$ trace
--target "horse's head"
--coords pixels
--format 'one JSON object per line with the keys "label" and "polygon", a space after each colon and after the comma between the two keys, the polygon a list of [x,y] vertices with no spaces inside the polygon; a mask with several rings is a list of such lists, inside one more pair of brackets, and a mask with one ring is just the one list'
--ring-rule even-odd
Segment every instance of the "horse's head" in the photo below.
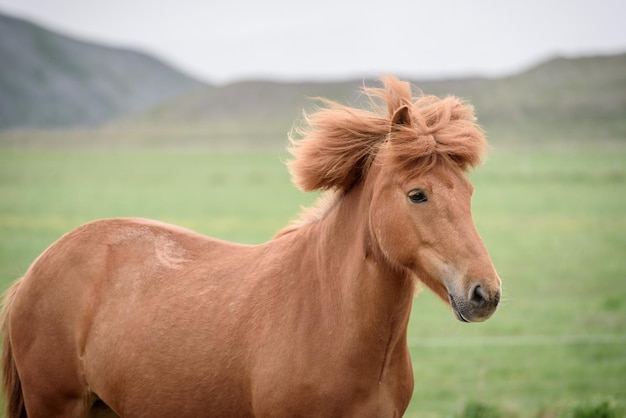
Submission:
{"label": "horse's head", "polygon": [[370,173],[374,176],[370,214],[371,229],[382,252],[391,263],[410,269],[429,287],[443,299],[449,302],[457,318],[466,322],[484,321],[491,316],[499,303],[501,292],[501,282],[473,222],[470,208],[473,189],[465,174],[467,168],[479,162],[485,143],[482,134],[473,122],[471,110],[455,98],[442,99],[430,98],[426,103],[400,106],[393,111],[388,139],[379,152]]}
{"label": "horse's head", "polygon": [[310,128],[301,130],[304,139],[295,142],[292,152],[297,159],[289,163],[295,182],[303,190],[335,190],[346,196],[357,184],[366,185],[365,205],[369,205],[369,228],[371,240],[390,264],[401,270],[408,269],[450,305],[459,320],[468,322],[486,320],[495,310],[501,296],[501,284],[484,245],[472,221],[470,206],[473,188],[465,176],[468,169],[479,164],[487,144],[480,128],[476,125],[472,107],[453,97],[442,99],[430,96],[412,97],[410,85],[388,76],[384,80],[385,88],[364,89],[371,98],[383,99],[387,106],[386,116],[380,108],[377,113],[347,107],[328,101],[330,108],[320,110],[307,118]]}

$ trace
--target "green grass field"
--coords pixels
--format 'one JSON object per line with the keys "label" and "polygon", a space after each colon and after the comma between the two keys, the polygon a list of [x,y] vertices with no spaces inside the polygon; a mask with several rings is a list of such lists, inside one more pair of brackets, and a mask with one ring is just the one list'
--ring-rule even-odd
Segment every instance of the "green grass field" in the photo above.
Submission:
{"label": "green grass field", "polygon": [[[473,204],[475,221],[504,283],[504,301],[492,319],[483,324],[463,324],[455,320],[449,309],[426,290],[415,299],[409,337],[415,374],[415,391],[407,417],[461,417],[477,406],[503,417],[556,417],[577,416],[573,411],[582,405],[607,403],[614,416],[623,416],[626,405],[626,147],[617,147],[603,151],[520,151],[494,150],[485,165],[470,176],[476,188]],[[262,243],[298,214],[300,205],[309,205],[316,197],[300,193],[291,185],[281,152],[233,152],[142,150],[108,151],[18,150],[0,149],[0,287],[5,288],[53,241],[72,228],[95,218],[122,216],[148,217],[174,223],[220,238],[249,243]]]}

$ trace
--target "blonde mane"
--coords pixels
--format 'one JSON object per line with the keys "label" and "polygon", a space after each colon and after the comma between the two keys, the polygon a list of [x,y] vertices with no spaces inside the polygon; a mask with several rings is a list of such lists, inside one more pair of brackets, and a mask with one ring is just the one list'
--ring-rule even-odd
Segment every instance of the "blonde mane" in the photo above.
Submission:
{"label": "blonde mane", "polygon": [[325,99],[319,99],[326,106],[305,117],[306,125],[295,130],[297,137],[290,136],[291,144],[290,151],[294,158],[287,164],[294,184],[303,191],[330,191],[334,198],[322,197],[323,206],[306,210],[302,219],[288,229],[319,219],[338,197],[342,196],[367,175],[368,170],[376,156],[383,150],[390,157],[384,161],[394,165],[394,169],[411,174],[427,171],[440,164],[450,164],[466,171],[480,164],[487,146],[482,130],[476,123],[473,107],[452,96],[443,98],[421,95],[413,96],[410,84],[391,76],[385,76],[381,79],[383,88],[363,88],[372,105],[370,110],[353,108]]}

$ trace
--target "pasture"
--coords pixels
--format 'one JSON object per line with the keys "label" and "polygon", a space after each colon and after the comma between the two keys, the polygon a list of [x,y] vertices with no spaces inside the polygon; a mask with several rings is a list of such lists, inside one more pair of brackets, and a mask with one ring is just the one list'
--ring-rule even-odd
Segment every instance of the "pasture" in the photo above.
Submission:
{"label": "pasture", "polygon": [[[605,401],[623,414],[626,401],[626,148],[619,146],[602,150],[492,150],[486,164],[471,175],[475,188],[472,214],[503,281],[503,302],[493,318],[482,324],[460,324],[446,306],[425,289],[415,300],[408,336],[415,372],[415,390],[406,417],[456,417],[469,402],[489,405],[506,417],[564,417],[575,405]],[[289,156],[277,151],[143,150],[36,150],[0,149],[0,287],[4,288],[22,274],[35,257],[62,234],[87,221],[102,217],[133,216],[159,219],[220,238],[253,244],[263,242],[298,214],[300,206],[312,203],[316,196],[302,194],[291,185],[283,162]]]}

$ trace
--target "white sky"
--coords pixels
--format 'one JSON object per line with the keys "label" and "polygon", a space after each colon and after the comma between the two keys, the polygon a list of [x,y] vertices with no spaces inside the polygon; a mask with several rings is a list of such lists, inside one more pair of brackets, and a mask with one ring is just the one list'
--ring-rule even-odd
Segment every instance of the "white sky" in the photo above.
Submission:
{"label": "white sky", "polygon": [[47,27],[82,39],[149,52],[187,72],[209,82],[224,83],[245,78],[262,78],[287,80],[359,78],[378,75],[384,72],[411,78],[436,78],[473,75],[501,76],[524,69],[554,55],[572,56],[626,52],[626,0],[535,0],[515,1],[493,0],[350,0],[309,0],[305,2],[290,0],[0,0],[0,12],[32,20]]}

